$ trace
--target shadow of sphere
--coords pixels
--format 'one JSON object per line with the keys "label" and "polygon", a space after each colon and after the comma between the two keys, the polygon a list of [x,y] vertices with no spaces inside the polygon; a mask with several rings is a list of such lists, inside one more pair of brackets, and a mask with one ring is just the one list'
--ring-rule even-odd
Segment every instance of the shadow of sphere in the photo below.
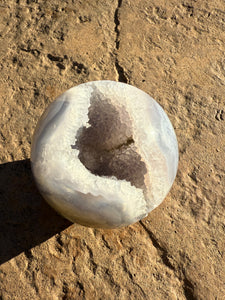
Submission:
{"label": "shadow of sphere", "polygon": [[31,171],[30,160],[24,160],[6,163],[0,165],[0,242],[0,264],[1,264],[16,256],[22,252],[26,251],[43,242],[64,229],[71,225],[71,223],[59,215],[46,203],[37,190]]}

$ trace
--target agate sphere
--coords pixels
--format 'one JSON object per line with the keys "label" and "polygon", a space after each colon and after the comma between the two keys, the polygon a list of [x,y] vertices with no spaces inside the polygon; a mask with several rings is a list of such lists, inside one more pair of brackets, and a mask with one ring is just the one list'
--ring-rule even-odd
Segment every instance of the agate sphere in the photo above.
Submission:
{"label": "agate sphere", "polygon": [[166,114],[159,104],[147,94],[139,89],[127,84],[111,81],[93,81],[76,86],[70,89],[57,98],[47,109],[42,116],[36,128],[33,138],[31,156],[32,170],[39,190],[48,203],[62,215],[69,220],[86,226],[104,228],[114,228],[128,225],[138,221],[144,217],[161,203],[169,191],[174,181],[178,165],[178,145],[174,130]]}

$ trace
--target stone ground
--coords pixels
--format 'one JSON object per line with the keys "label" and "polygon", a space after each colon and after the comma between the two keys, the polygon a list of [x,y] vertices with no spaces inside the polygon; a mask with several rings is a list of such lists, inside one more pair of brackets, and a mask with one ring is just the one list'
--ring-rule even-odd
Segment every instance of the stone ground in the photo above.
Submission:
{"label": "stone ground", "polygon": [[[169,1],[157,0],[108,0],[104,1],[92,0],[83,1],[0,0],[0,162],[0,299],[54,299],[205,299],[225,299],[225,175],[224,171],[225,131],[225,9],[224,0],[173,0]],[[55,213],[40,196],[32,179],[29,160],[32,134],[38,119],[47,105],[68,88],[84,82],[102,79],[116,80],[131,84],[147,92],[160,103],[169,116],[176,132],[179,144],[180,156],[178,175],[171,191],[163,203],[140,222],[123,229],[113,230],[99,230],[73,225]]]}

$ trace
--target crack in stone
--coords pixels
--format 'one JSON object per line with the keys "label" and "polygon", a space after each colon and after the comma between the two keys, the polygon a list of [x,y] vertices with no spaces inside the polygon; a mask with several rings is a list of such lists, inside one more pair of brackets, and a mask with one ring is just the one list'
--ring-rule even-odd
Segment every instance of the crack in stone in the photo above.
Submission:
{"label": "crack in stone", "polygon": [[120,37],[119,39],[120,34],[119,25],[120,27],[119,12],[120,7],[121,9],[122,4],[122,0],[118,0],[117,8],[116,8],[114,16],[114,20],[115,26],[114,30],[116,34],[115,47],[116,51],[115,52],[116,59],[115,57],[115,68],[118,75],[118,81],[121,82],[128,83],[128,80],[125,74],[124,68],[120,65],[117,56],[117,52],[119,48],[120,44]]}
{"label": "crack in stone", "polygon": [[120,65],[117,58],[116,58],[115,62],[115,66],[118,76],[118,80],[119,82],[128,83],[128,80],[125,74],[123,67],[121,66]]}
{"label": "crack in stone", "polygon": [[118,51],[120,43],[119,37],[120,33],[119,28],[120,23],[119,16],[118,17],[119,10],[122,4],[122,0],[118,0],[117,8],[116,8],[114,16],[115,29],[114,29],[116,33],[116,48]]}
{"label": "crack in stone", "polygon": [[153,245],[156,249],[158,253],[161,258],[163,263],[170,269],[174,272],[174,276],[181,282],[183,288],[184,294],[187,300],[197,300],[197,298],[194,294],[194,286],[190,280],[186,277],[185,270],[184,271],[181,267],[181,272],[178,272],[181,274],[176,274],[176,270],[174,266],[171,263],[168,258],[168,251],[160,245],[152,231],[149,229],[147,227],[143,222],[144,221],[138,221],[147,233],[152,242]]}
{"label": "crack in stone", "polygon": [[189,280],[185,277],[183,280],[183,288],[185,296],[187,300],[198,300],[198,299],[194,294],[194,286],[191,282],[190,280]]}

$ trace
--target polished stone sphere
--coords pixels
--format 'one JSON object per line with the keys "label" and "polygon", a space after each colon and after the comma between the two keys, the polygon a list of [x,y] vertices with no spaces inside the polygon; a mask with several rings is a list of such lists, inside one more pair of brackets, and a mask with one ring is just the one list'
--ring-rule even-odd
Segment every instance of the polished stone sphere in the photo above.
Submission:
{"label": "polished stone sphere", "polygon": [[178,164],[178,145],[174,130],[166,114],[159,104],[146,93],[130,85],[112,81],[95,81],[82,84],[70,89],[57,98],[47,109],[42,116],[36,128],[33,139],[31,155],[32,169],[36,182],[41,193],[48,203],[62,215],[71,221],[87,226],[106,228],[114,228],[129,225],[141,219],[160,204],[166,196],[172,185],[176,175]]}

